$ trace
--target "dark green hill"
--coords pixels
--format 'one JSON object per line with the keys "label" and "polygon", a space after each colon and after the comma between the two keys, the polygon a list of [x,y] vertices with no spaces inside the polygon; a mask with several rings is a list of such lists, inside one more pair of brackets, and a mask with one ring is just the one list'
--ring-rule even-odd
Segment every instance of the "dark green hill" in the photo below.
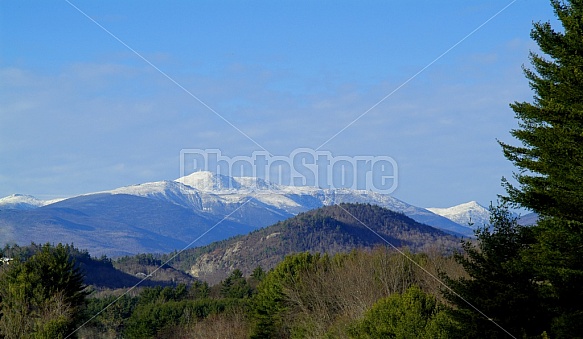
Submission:
{"label": "dark green hill", "polygon": [[173,262],[173,266],[184,270],[196,277],[212,284],[224,279],[228,273],[237,268],[247,275],[258,265],[267,270],[273,267],[288,254],[307,251],[332,254],[349,251],[358,248],[372,248],[376,246],[389,246],[386,241],[397,247],[405,247],[413,251],[420,251],[435,248],[442,250],[451,250],[459,247],[459,239],[435,228],[417,222],[406,216],[375,205],[361,204],[341,204],[324,207],[297,215],[297,216],[243,236],[239,236],[182,252]]}
{"label": "dark green hill", "polygon": [[[68,252],[84,275],[84,283],[98,289],[106,288],[111,289],[132,287],[146,276],[151,273],[160,266],[160,262],[150,262],[142,260],[142,256],[150,259],[151,255],[138,255],[135,260],[125,260],[119,259],[115,263],[110,259],[104,256],[98,259],[90,256],[87,251],[78,249],[71,245],[65,245]],[[168,286],[180,283],[190,284],[196,280],[181,271],[177,270],[170,266],[164,265],[159,269],[148,279],[139,284],[142,286]],[[33,243],[27,246],[8,245],[1,249],[0,253],[2,257],[17,259],[25,261],[41,249],[41,245]]]}

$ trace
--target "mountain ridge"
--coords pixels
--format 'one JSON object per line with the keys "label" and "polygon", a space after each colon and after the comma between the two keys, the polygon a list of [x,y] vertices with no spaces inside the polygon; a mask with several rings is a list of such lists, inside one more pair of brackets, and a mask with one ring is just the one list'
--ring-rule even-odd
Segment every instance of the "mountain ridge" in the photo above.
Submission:
{"label": "mountain ridge", "polygon": [[0,198],[0,208],[9,209],[25,210],[34,209],[40,207],[57,202],[64,199],[58,199],[44,200],[38,199],[32,195],[20,194],[12,194],[2,198]]}
{"label": "mountain ridge", "polygon": [[472,236],[471,230],[425,209],[408,204],[391,196],[377,193],[344,189],[339,190],[275,185],[258,178],[234,178],[206,172],[198,172],[175,180],[152,182],[122,187],[113,190],[84,194],[30,209],[7,209],[0,206],[0,234],[5,242],[24,244],[34,242],[70,242],[87,249],[94,255],[106,254],[112,256],[149,252],[166,252],[182,248],[211,228],[216,227],[193,245],[198,246],[261,228],[292,217],[302,212],[339,203],[369,203],[403,213],[419,222],[438,228],[455,235]]}

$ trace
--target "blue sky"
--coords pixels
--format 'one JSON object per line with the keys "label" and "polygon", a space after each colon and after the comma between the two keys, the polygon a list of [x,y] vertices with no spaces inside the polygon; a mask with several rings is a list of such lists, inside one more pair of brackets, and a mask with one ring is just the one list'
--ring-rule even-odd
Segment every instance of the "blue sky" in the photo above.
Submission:
{"label": "blue sky", "polygon": [[[0,197],[15,193],[31,194],[41,198],[63,197],[150,181],[175,179],[180,175],[179,154],[183,148],[218,149],[228,156],[247,156],[261,148],[175,84],[179,84],[274,155],[287,155],[298,147],[317,148],[513,1],[161,1],[0,1],[0,6]],[[475,199],[485,206],[502,192],[500,177],[510,177],[514,168],[503,156],[496,139],[511,142],[509,130],[517,126],[509,102],[531,100],[533,95],[520,67],[528,64],[528,51],[538,49],[529,37],[532,21],[555,21],[549,1],[518,0],[321,148],[339,156],[391,156],[399,165],[399,185],[393,196],[422,207],[445,207]],[[71,3],[173,79],[174,83],[73,7]]]}

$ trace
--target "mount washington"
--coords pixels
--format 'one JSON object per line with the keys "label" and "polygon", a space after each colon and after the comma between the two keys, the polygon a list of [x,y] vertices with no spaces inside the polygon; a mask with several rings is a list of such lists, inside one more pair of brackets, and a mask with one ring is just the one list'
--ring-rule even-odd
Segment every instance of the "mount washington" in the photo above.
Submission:
{"label": "mount washington", "polygon": [[87,249],[92,256],[107,255],[111,257],[151,252],[169,252],[187,247],[196,247],[268,226],[312,209],[343,203],[365,203],[379,206],[402,213],[418,222],[437,228],[454,235],[469,237],[474,233],[464,217],[469,215],[478,226],[485,221],[488,211],[474,202],[447,209],[427,209],[413,206],[390,196],[369,191],[361,191],[346,189],[322,189],[314,187],[280,186],[258,178],[244,177],[231,177],[209,172],[196,172],[172,181],[152,182],[118,188],[113,190],[85,194],[69,198],[45,201],[29,196],[16,194],[0,199],[0,240],[2,244],[13,243],[25,245],[32,241],[38,243],[72,243],[77,247]]}

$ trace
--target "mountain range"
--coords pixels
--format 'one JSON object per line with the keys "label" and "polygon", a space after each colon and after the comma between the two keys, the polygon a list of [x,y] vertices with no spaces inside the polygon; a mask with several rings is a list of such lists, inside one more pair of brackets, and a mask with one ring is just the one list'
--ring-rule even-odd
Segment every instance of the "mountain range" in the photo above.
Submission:
{"label": "mountain range", "polygon": [[106,255],[116,256],[155,252],[169,252],[191,246],[200,246],[240,234],[244,234],[320,207],[343,203],[362,203],[376,205],[401,213],[418,222],[437,228],[454,235],[469,237],[473,235],[472,229],[426,209],[408,204],[388,195],[374,192],[343,189],[327,189],[276,185],[258,178],[225,176],[208,172],[196,172],[176,180],[153,182],[123,187],[114,190],[84,194],[70,198],[51,201],[42,201],[30,196],[14,195],[0,199],[0,237],[3,243],[27,244],[33,241],[39,243],[73,243],[77,247],[86,249],[94,256]]}

